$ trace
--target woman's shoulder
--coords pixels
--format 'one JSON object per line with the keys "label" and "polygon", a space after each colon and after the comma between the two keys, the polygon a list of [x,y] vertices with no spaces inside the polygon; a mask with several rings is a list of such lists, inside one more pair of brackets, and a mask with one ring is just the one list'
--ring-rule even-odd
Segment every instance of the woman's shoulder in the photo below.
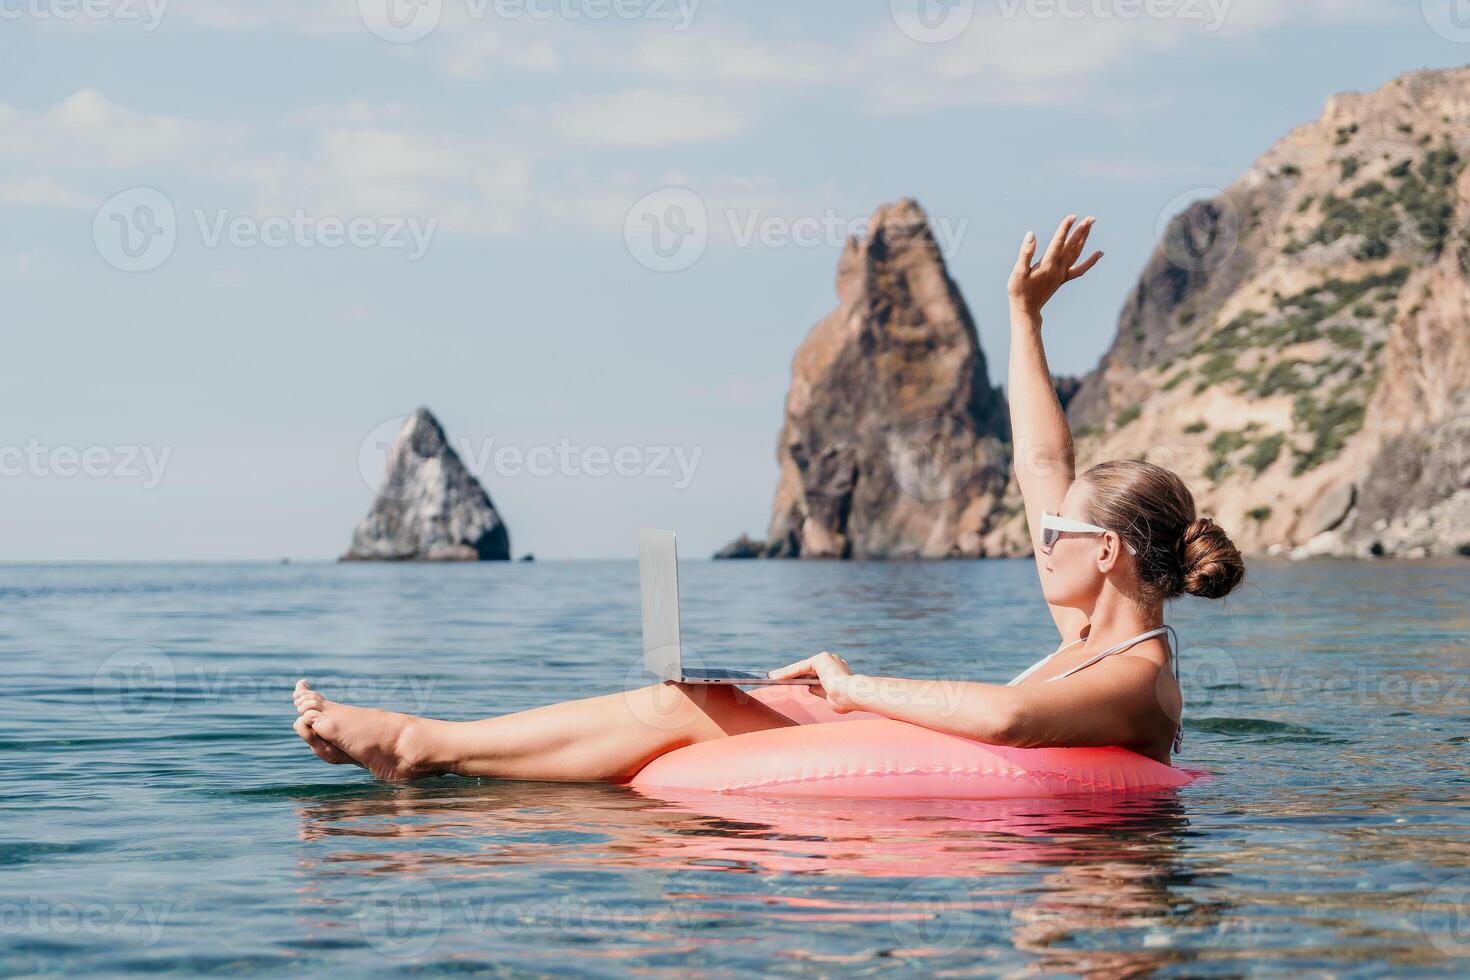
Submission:
{"label": "woman's shoulder", "polygon": [[1173,650],[1165,635],[1159,635],[1140,640],[1118,654],[1118,659],[1127,658],[1131,660],[1144,661],[1161,670],[1168,668],[1173,654]]}

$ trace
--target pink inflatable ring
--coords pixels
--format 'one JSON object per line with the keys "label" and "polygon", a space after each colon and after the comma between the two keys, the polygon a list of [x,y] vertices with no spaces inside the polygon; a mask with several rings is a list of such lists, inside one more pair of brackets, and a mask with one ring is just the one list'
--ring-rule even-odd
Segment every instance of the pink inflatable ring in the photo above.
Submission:
{"label": "pink inflatable ring", "polygon": [[656,758],[633,778],[632,785],[642,790],[699,790],[771,796],[873,799],[1009,799],[1126,792],[1177,787],[1190,783],[1196,776],[1121,748],[1016,748],[991,745],[864,713],[837,715],[774,689],[760,699],[802,724],[738,735],[688,746]]}

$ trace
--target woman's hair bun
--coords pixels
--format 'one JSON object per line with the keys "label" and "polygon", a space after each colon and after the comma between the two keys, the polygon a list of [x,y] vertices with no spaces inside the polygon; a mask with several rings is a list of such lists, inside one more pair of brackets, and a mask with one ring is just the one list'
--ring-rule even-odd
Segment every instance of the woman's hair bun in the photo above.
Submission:
{"label": "woman's hair bun", "polygon": [[1234,590],[1241,582],[1245,573],[1245,565],[1241,553],[1224,530],[1210,518],[1202,517],[1194,520],[1185,530],[1180,545],[1184,591],[1190,594],[1211,599],[1222,598]]}

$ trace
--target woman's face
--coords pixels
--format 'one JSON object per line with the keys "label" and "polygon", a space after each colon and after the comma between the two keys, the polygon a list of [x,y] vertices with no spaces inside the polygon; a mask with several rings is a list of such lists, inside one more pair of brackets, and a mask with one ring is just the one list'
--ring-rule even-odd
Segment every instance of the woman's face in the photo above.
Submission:
{"label": "woman's face", "polygon": [[[1049,554],[1040,552],[1043,592],[1048,603],[1091,610],[1101,590],[1107,573],[1098,565],[1105,550],[1111,555],[1117,539],[1089,533],[1061,532]],[[1081,480],[1073,480],[1061,505],[1060,516],[1093,523],[1087,509],[1088,489]]]}

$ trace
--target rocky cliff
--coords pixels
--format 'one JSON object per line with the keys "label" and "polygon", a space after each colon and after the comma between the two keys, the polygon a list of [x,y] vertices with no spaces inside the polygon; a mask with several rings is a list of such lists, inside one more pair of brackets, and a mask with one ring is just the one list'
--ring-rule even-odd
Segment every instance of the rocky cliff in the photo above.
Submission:
{"label": "rocky cliff", "polygon": [[1067,410],[1078,437],[1079,466],[1113,455],[1140,454],[1180,472],[1190,482],[1202,510],[1215,515],[1245,549],[1308,554],[1421,556],[1470,552],[1470,210],[1470,69],[1408,74],[1371,93],[1335,96],[1320,119],[1291,132],[1223,193],[1192,205],[1174,219],[1124,307],[1117,337],[1097,369],[1086,377]]}
{"label": "rocky cliff", "polygon": [[[1076,433],[1079,469],[1105,458],[1141,456],[1180,472],[1194,491],[1201,511],[1219,519],[1247,552],[1345,556],[1470,554],[1470,140],[1470,68],[1408,74],[1371,93],[1336,95],[1320,118],[1285,136],[1230,187],[1173,217],[1122,310],[1118,334],[1097,368],[1079,382],[1058,378],[1058,392]],[[1009,477],[1006,406],[989,381],[973,325],[916,203],[906,201],[878,210],[869,239],[848,243],[838,269],[839,307],[813,329],[796,354],[779,445],[780,481],[767,542],[734,542],[728,556],[971,557],[1030,553],[1018,491]]]}
{"label": "rocky cliff", "polygon": [[880,208],[873,216],[867,237],[848,241],[837,268],[837,309],[814,326],[795,354],[777,455],[781,475],[763,553],[765,557],[899,558],[982,557],[1004,549],[995,532],[1008,471],[1005,448],[1008,426],[1004,399],[991,384],[971,315],[948,273],[924,212],[911,199]]}
{"label": "rocky cliff", "polygon": [[351,547],[341,560],[507,560],[510,556],[509,533],[479,481],[468,471],[447,439],[441,425],[426,408],[419,408],[406,422],[389,452],[386,474],[370,512],[354,531]]}

